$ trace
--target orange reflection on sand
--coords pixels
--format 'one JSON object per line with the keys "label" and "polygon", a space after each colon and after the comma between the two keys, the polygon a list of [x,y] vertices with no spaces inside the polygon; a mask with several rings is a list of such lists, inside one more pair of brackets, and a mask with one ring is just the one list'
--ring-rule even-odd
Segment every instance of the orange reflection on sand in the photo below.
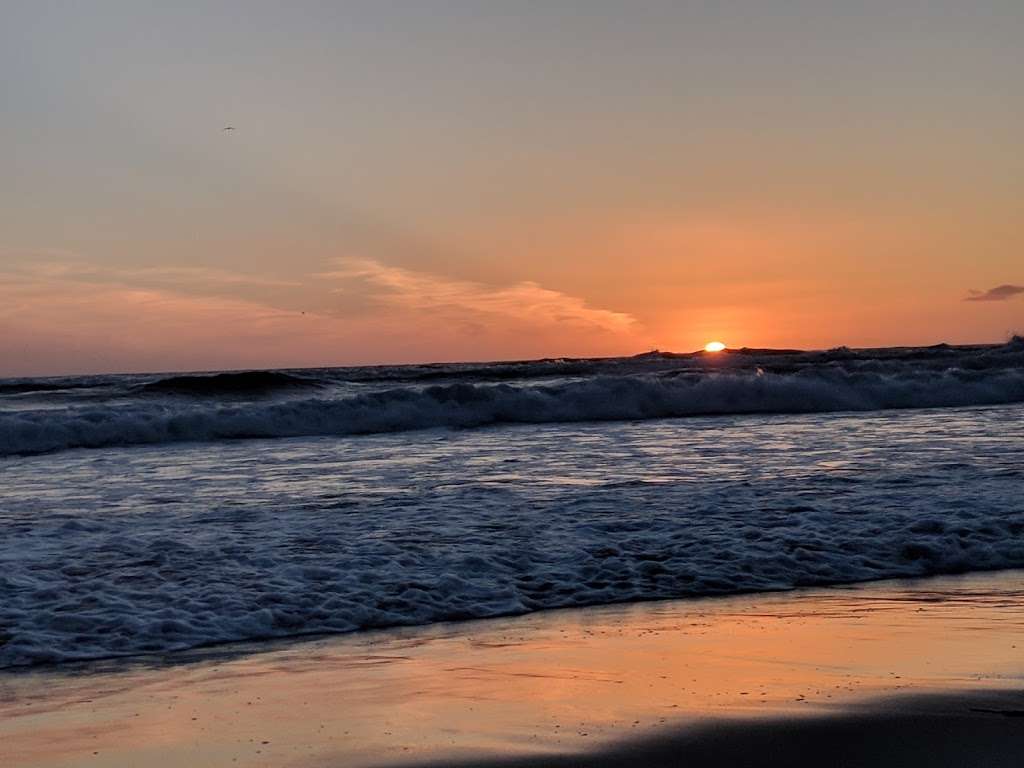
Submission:
{"label": "orange reflection on sand", "polygon": [[710,718],[820,712],[882,694],[1012,686],[1024,670],[1024,654],[1016,647],[1024,625],[1020,608],[1024,579],[1019,573],[750,597],[655,603],[552,612],[525,617],[356,635],[280,646],[232,649],[238,656],[80,675],[47,672],[5,676],[0,714],[0,751],[5,766],[101,765],[359,765],[484,753],[527,754],[580,749],[669,726]]}

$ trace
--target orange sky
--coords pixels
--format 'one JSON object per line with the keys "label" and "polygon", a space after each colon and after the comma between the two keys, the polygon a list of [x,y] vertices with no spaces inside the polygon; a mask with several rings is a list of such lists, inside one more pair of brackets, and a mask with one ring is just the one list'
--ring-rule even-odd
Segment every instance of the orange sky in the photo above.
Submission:
{"label": "orange sky", "polygon": [[[822,347],[1001,341],[1024,324],[1024,198],[1023,6],[1007,2],[908,4],[741,3],[725,8],[642,2],[627,11],[618,3],[562,1],[546,6],[497,11],[459,2],[386,9],[375,4],[156,8],[49,9],[43,4],[18,7],[0,35],[5,94],[0,110],[0,375],[104,371],[201,369],[624,354],[650,349],[691,350],[716,337],[734,346]],[[1006,285],[990,302],[964,299]]]}

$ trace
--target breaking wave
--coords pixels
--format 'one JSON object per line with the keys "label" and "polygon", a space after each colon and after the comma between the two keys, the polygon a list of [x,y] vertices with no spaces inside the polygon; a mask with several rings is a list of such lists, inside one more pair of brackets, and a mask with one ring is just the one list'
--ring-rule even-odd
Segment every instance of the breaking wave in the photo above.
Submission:
{"label": "breaking wave", "polygon": [[[0,455],[31,454],[78,448],[230,439],[367,434],[442,427],[469,428],[495,424],[638,420],[704,415],[794,413],[991,405],[1024,402],[1024,368],[963,368],[879,373],[867,370],[817,366],[783,373],[762,370],[713,373],[687,370],[638,375],[602,376],[546,384],[462,383],[397,387],[359,394],[294,398],[269,402],[219,403],[181,399],[141,400],[115,406],[0,412]],[[317,386],[316,382],[280,372],[166,378],[147,386],[152,393],[210,395]]]}

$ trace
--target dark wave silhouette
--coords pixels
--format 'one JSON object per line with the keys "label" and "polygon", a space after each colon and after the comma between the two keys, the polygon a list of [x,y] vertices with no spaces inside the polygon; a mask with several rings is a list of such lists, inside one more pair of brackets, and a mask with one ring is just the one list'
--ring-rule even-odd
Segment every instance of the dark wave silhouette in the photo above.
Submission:
{"label": "dark wave silhouette", "polygon": [[276,371],[247,371],[243,372],[173,376],[146,383],[138,387],[142,391],[151,393],[199,396],[252,395],[269,394],[277,391],[304,388],[315,388],[321,385],[319,381]]}
{"label": "dark wave silhouette", "polygon": [[23,379],[14,381],[0,381],[0,395],[12,395],[72,391],[93,389],[104,386],[105,382],[77,379],[58,380],[46,379]]}
{"label": "dark wave silhouette", "polygon": [[23,382],[0,382],[0,394],[22,394],[36,392],[48,392],[64,390],[72,388],[65,384],[55,384],[39,381],[25,381]]}

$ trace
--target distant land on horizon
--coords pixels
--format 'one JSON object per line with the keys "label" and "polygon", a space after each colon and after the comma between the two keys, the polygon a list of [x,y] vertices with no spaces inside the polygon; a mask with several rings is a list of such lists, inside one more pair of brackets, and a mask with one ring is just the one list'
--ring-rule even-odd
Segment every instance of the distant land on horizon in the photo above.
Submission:
{"label": "distant land on horizon", "polygon": [[718,352],[709,352],[704,349],[688,351],[671,351],[654,349],[629,355],[589,356],[559,356],[498,360],[458,360],[444,361],[329,365],[248,367],[216,369],[205,369],[114,371],[98,373],[70,373],[20,376],[0,375],[0,381],[63,379],[86,377],[144,376],[198,376],[222,373],[265,372],[278,371],[356,370],[365,369],[441,367],[488,367],[515,366],[559,362],[574,363],[600,361],[658,359],[679,359],[735,355],[758,356],[777,356],[832,353],[864,353],[906,350],[968,350],[1000,347],[1013,344],[1024,344],[1024,335],[1011,332],[1005,342],[984,342],[964,344],[937,343],[925,345],[901,345],[862,347],[838,346],[814,349],[759,347],[728,347]]}

